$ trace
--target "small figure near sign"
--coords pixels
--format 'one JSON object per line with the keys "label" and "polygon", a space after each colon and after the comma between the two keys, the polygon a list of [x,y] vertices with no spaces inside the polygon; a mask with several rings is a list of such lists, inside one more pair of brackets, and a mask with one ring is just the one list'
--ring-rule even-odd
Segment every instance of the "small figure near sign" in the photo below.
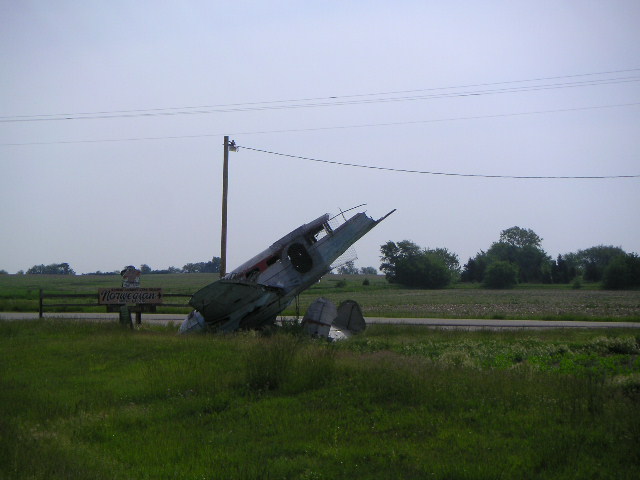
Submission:
{"label": "small figure near sign", "polygon": [[140,283],[141,271],[137,269],[134,266],[130,265],[123,269],[120,273],[123,279],[122,286],[124,288],[140,288]]}
{"label": "small figure near sign", "polygon": [[[122,277],[122,287],[125,289],[132,289],[140,287],[140,281],[141,271],[137,269],[132,265],[128,265],[120,273]],[[133,325],[131,317],[131,308],[125,304],[119,305],[120,323],[123,325],[128,325],[133,329]],[[141,310],[136,313],[136,323],[141,325]]]}

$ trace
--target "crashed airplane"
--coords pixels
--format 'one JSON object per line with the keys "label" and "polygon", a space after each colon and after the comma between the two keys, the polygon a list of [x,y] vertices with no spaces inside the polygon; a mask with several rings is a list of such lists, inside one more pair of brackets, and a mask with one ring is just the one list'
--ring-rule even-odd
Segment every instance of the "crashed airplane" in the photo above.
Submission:
{"label": "crashed airplane", "polygon": [[331,265],[354,243],[396,210],[395,209],[375,221],[363,212],[355,214],[335,229],[329,225],[330,219],[328,213],[299,227],[283,237],[264,251],[243,264],[219,280],[206,286],[194,294],[189,303],[195,309],[180,326],[180,333],[209,330],[223,332],[229,332],[241,329],[257,329],[274,324],[277,316],[293,301],[295,297],[318,281],[332,269]]}

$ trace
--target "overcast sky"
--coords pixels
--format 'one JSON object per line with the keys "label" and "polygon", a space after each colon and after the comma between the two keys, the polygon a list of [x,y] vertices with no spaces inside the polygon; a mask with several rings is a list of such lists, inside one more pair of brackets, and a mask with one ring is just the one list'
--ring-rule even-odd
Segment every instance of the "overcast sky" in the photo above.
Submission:
{"label": "overcast sky", "polygon": [[[321,160],[414,171],[503,176],[640,176],[640,1],[512,1],[128,1],[0,0],[0,268],[12,273],[40,264],[68,262],[78,273],[113,270],[145,263],[156,269],[219,257],[223,135],[228,134],[241,146]],[[396,207],[397,211],[356,244],[357,266],[379,266],[379,246],[387,241],[408,239],[425,248],[445,247],[458,255],[461,264],[499,239],[500,231],[516,225],[536,231],[551,256],[605,244],[640,253],[640,178],[576,179],[523,179],[449,176],[356,168],[242,150],[230,154],[228,269],[234,268],[304,222],[363,203],[369,215],[378,218]]]}

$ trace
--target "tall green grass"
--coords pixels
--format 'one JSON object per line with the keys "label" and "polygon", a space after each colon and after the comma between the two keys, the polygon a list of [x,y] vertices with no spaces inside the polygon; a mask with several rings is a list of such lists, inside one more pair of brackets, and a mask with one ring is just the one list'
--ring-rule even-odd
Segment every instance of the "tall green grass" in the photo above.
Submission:
{"label": "tall green grass", "polygon": [[638,362],[638,339],[630,331],[454,332],[407,327],[373,326],[362,335],[337,344],[280,333],[264,336],[251,332],[228,335],[176,336],[174,328],[129,330],[117,325],[46,321],[0,323],[0,479],[100,479],[216,478],[246,479],[399,478],[474,479],[499,478],[548,479],[583,478],[636,479],[640,459],[640,366]]}

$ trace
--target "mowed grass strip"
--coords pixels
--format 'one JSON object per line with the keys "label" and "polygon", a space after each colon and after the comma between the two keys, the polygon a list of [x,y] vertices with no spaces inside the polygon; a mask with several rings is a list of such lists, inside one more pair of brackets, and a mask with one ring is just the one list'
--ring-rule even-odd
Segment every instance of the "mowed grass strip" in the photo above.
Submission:
{"label": "mowed grass strip", "polygon": [[114,324],[87,324],[48,320],[27,322],[0,322],[0,479],[241,478],[290,479],[355,478],[508,478],[539,479],[591,478],[636,479],[640,459],[640,385],[639,340],[632,331],[458,332],[412,327],[372,326],[363,334],[335,345],[286,333],[177,336],[173,327],[131,331]]}

